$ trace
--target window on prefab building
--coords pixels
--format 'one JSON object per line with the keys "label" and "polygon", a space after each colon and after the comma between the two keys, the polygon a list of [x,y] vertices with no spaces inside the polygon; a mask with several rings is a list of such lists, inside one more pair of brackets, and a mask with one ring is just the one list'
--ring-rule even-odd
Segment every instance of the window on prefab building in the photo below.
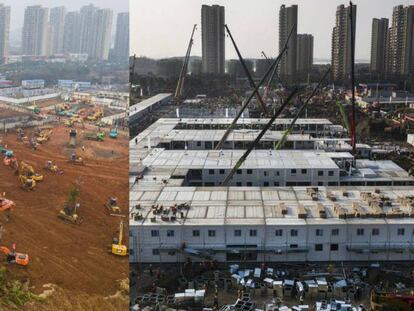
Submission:
{"label": "window on prefab building", "polygon": [[331,235],[334,236],[338,236],[339,234],[339,229],[332,229],[331,231]]}
{"label": "window on prefab building", "polygon": [[403,228],[398,228],[397,233],[399,235],[405,235],[405,229]]}
{"label": "window on prefab building", "polygon": [[194,230],[192,231],[193,237],[199,237],[200,235],[200,230]]}
{"label": "window on prefab building", "polygon": [[363,236],[364,234],[364,229],[362,228],[358,228],[357,231],[357,235],[359,236]]}
{"label": "window on prefab building", "polygon": [[283,230],[282,229],[279,229],[275,230],[275,236],[283,236]]}
{"label": "window on prefab building", "polygon": [[250,232],[250,236],[254,237],[257,236],[257,230],[255,229],[251,229]]}
{"label": "window on prefab building", "polygon": [[373,228],[372,231],[372,235],[379,235],[380,230],[377,228]]}
{"label": "window on prefab building", "polygon": [[267,176],[269,174],[265,171],[263,172],[264,176]]}
{"label": "window on prefab building", "polygon": [[159,231],[157,230],[151,230],[151,236],[154,237],[158,237],[159,235]]}
{"label": "window on prefab building", "polygon": [[263,186],[264,184],[264,188],[265,187],[269,186],[269,182],[264,182]]}
{"label": "window on prefab building", "polygon": [[291,229],[291,236],[298,236],[298,230],[294,229]]}
{"label": "window on prefab building", "polygon": [[323,251],[323,244],[315,244],[315,251]]}
{"label": "window on prefab building", "polygon": [[210,169],[209,171],[209,175],[214,175],[214,169]]}
{"label": "window on prefab building", "polygon": [[242,235],[242,231],[240,230],[234,230],[234,236],[239,237]]}
{"label": "window on prefab building", "polygon": [[242,183],[240,182],[236,182],[236,186],[242,186]]}
{"label": "window on prefab building", "polygon": [[216,235],[216,231],[214,230],[208,230],[208,236],[211,237],[215,237]]}
{"label": "window on prefab building", "polygon": [[224,175],[225,174],[225,170],[224,169],[220,169],[219,172],[219,174]]}
{"label": "window on prefab building", "polygon": [[240,174],[238,175],[242,174],[242,170],[240,169],[239,168],[236,172],[236,174]]}
{"label": "window on prefab building", "polygon": [[333,251],[338,251],[339,247],[338,244],[331,244],[330,246],[330,250]]}
{"label": "window on prefab building", "polygon": [[316,229],[316,236],[323,236],[323,229]]}
{"label": "window on prefab building", "polygon": [[252,170],[251,169],[247,169],[247,174],[250,174],[248,175],[252,174]]}
{"label": "window on prefab building", "polygon": [[174,237],[174,230],[167,230],[167,237]]}
{"label": "window on prefab building", "polygon": [[290,246],[289,247],[293,249],[298,248],[298,244],[290,244]]}
{"label": "window on prefab building", "polygon": [[334,176],[334,171],[328,171],[328,176]]}
{"label": "window on prefab building", "polygon": [[301,174],[307,174],[307,169],[301,169]]}
{"label": "window on prefab building", "polygon": [[155,255],[159,255],[160,253],[159,254],[159,249],[152,249],[152,254]]}
{"label": "window on prefab building", "polygon": [[296,175],[297,172],[296,169],[291,169],[291,175]]}
{"label": "window on prefab building", "polygon": [[323,176],[323,174],[324,176],[323,171],[318,171],[318,176]]}
{"label": "window on prefab building", "polygon": [[246,186],[252,186],[252,182],[246,182]]}

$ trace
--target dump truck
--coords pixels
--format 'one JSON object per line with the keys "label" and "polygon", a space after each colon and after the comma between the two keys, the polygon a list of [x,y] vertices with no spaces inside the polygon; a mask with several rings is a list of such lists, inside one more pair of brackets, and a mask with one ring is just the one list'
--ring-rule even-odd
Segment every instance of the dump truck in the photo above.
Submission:
{"label": "dump truck", "polygon": [[88,132],[84,134],[84,138],[89,140],[100,141],[104,141],[104,133],[102,132],[98,132],[96,133],[92,132]]}

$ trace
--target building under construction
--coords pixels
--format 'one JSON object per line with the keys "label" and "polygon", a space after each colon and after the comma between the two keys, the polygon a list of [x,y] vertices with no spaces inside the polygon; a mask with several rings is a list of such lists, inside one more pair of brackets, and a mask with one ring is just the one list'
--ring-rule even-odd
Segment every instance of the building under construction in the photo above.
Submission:
{"label": "building under construction", "polygon": [[356,156],[350,153],[349,137],[344,128],[323,119],[298,119],[282,150],[276,150],[275,146],[291,123],[291,119],[277,119],[225,186],[222,182],[269,119],[239,119],[220,150],[216,147],[232,119],[160,119],[130,141],[131,184],[130,201],[130,263],[172,263],[210,259],[222,262],[342,261],[390,261],[413,260],[414,251],[414,178],[393,162],[374,160],[370,146],[358,144]]}

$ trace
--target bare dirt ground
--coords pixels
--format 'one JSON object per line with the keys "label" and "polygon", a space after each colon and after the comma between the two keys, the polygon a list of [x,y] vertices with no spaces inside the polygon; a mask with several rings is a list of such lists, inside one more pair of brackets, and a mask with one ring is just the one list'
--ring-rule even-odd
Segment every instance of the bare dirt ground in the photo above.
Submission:
{"label": "bare dirt ground", "polygon": [[[0,192],[5,192],[7,197],[15,202],[17,206],[8,223],[1,214],[0,221],[6,229],[0,243],[10,247],[12,243],[16,243],[18,251],[30,254],[30,265],[24,269],[12,265],[7,267],[17,278],[30,280],[31,288],[36,293],[43,292],[43,284],[50,283],[58,285],[62,290],[94,296],[108,296],[116,293],[120,287],[117,281],[128,277],[128,258],[115,257],[107,252],[113,238],[117,234],[120,218],[108,216],[104,208],[104,204],[109,196],[116,196],[125,216],[128,211],[128,142],[127,133],[121,131],[116,141],[106,136],[105,142],[98,142],[83,140],[82,129],[78,129],[79,145],[76,151],[86,162],[86,166],[76,166],[67,161],[72,151],[67,146],[69,139],[69,128],[59,125],[53,129],[53,134],[50,140],[35,151],[17,141],[15,133],[9,132],[3,139],[3,144],[13,151],[19,161],[24,160],[29,162],[37,172],[44,175],[44,181],[39,183],[35,191],[28,192],[21,189],[17,178],[9,168],[0,163]],[[79,200],[81,204],[79,214],[85,219],[81,225],[75,225],[62,221],[57,216],[76,180],[81,180]],[[42,169],[47,160],[52,160],[64,171],[64,175],[56,175]],[[127,218],[124,218],[124,237],[128,238]],[[0,254],[0,266],[5,261]],[[26,136],[31,136],[30,130],[26,130]],[[85,152],[80,148],[85,145]]]}
{"label": "bare dirt ground", "polygon": [[16,111],[10,109],[0,108],[0,118],[4,118],[17,117],[23,116],[30,115],[29,113],[25,113]]}

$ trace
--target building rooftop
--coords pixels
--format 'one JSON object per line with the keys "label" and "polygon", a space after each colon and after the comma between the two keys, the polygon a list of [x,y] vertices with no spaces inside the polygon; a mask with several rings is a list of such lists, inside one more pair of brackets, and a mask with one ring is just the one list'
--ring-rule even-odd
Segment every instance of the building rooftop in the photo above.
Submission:
{"label": "building rooftop", "polygon": [[130,116],[132,116],[140,112],[165,99],[172,95],[171,93],[161,93],[154,96],[144,100],[138,103],[131,106],[130,109]]}
{"label": "building rooftop", "polygon": [[[130,207],[131,225],[201,225],[281,225],[304,224],[370,223],[401,222],[414,224],[414,209],[408,196],[414,196],[414,189],[409,189],[402,187],[368,187],[363,190],[352,186],[346,189],[319,187],[312,196],[313,187],[194,187],[140,187],[131,192],[130,201]],[[175,220],[167,219],[162,220],[160,216],[169,217],[173,216],[173,205],[179,208],[179,204],[187,204],[187,208],[177,209],[184,213],[184,218],[178,212]],[[156,204],[158,208],[163,207],[161,214],[154,213]],[[383,202],[381,208],[371,202]]]}

